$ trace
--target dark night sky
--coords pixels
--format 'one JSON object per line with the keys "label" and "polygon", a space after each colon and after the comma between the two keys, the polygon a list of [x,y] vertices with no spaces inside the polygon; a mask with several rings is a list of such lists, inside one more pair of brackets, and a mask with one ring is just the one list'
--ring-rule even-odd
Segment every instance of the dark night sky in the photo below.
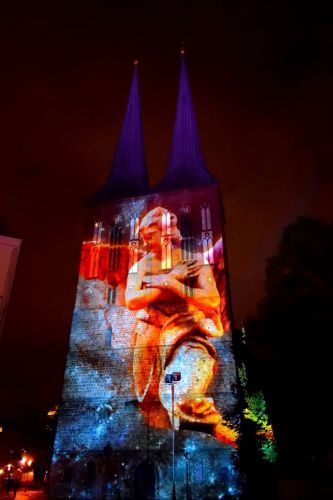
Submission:
{"label": "dark night sky", "polygon": [[306,7],[305,3],[279,0],[243,2],[150,2],[146,1],[28,2],[2,1],[0,9],[1,121],[0,233],[24,239],[0,352],[0,413],[11,414],[43,408],[57,401],[60,392],[72,310],[74,303],[80,246],[84,225],[84,201],[104,183],[110,165],[125,109],[132,72],[132,60],[137,50],[140,60],[139,77],[146,150],[150,179],[153,185],[163,177],[168,157],[178,87],[180,41],[187,40],[188,70],[201,139],[208,167],[221,184],[227,220],[227,240],[234,314],[237,322],[255,310],[257,301],[263,296],[265,259],[273,254],[282,228],[303,214],[332,220],[332,144],[330,134],[331,122],[333,29],[329,15],[321,1]]}

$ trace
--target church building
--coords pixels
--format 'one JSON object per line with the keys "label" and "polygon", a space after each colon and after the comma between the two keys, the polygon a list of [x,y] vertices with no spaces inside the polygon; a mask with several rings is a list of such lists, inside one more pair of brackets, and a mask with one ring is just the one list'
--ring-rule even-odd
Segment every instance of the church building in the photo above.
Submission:
{"label": "church building", "polygon": [[73,315],[60,409],[50,476],[50,498],[133,499],[186,499],[223,498],[226,494],[238,498],[241,492],[238,458],[240,425],[236,371],[232,343],[230,296],[225,254],[224,215],[219,185],[207,169],[201,148],[187,74],[185,57],[182,52],[179,90],[171,148],[165,177],[152,189],[148,183],[138,89],[138,66],[136,62],[125,116],[110,172],[105,184],[89,203],[85,238],[82,247],[76,302]]}

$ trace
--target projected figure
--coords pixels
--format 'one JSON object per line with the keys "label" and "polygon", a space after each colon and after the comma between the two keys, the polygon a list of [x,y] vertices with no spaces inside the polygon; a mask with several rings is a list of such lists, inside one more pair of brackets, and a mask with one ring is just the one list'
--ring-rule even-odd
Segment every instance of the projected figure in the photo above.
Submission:
{"label": "projected figure", "polygon": [[216,351],[209,338],[222,336],[223,330],[218,309],[220,300],[210,265],[206,262],[201,254],[193,253],[187,260],[183,260],[180,245],[181,237],[177,224],[177,217],[162,207],[156,207],[144,216],[139,226],[138,230],[148,253],[139,261],[135,273],[132,268],[128,275],[126,291],[126,304],[129,309],[137,312],[133,356],[133,377],[136,394],[142,411],[146,414],[150,424],[159,427],[169,427],[171,418],[171,403],[170,386],[165,385],[165,374],[179,371],[182,375],[181,381],[177,384],[175,396],[175,413],[177,424],[184,428],[203,431],[211,434],[224,443],[234,446],[237,436],[236,431],[228,426],[216,408],[213,400],[205,394],[216,371]]}

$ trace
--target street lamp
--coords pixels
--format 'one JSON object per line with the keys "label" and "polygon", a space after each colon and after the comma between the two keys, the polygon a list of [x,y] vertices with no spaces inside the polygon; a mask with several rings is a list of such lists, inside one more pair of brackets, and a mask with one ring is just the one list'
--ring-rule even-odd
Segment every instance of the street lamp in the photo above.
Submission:
{"label": "street lamp", "polygon": [[172,399],[172,473],[173,483],[172,496],[172,500],[176,500],[175,476],[175,437],[174,414],[174,383],[181,380],[181,372],[173,372],[165,375],[165,383],[169,384],[171,385]]}

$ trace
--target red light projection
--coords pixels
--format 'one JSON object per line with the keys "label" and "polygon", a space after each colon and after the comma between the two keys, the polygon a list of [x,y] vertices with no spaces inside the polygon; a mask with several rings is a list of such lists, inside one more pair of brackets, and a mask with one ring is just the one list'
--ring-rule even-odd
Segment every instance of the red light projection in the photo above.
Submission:
{"label": "red light projection", "polygon": [[[133,392],[140,408],[150,425],[159,428],[169,428],[171,419],[171,394],[165,380],[166,372],[181,372],[181,379],[177,385],[175,404],[176,425],[181,428],[207,432],[223,443],[236,447],[237,432],[232,426],[228,426],[209,391],[217,371],[218,355],[212,339],[219,339],[230,326],[225,285],[225,275],[221,229],[217,225],[215,191],[211,202],[207,203],[207,198],[198,189],[195,196],[191,195],[191,205],[184,205],[181,194],[165,194],[146,198],[141,210],[133,212],[133,207],[117,207],[118,213],[110,213],[111,224],[104,220],[95,222],[92,239],[83,243],[80,273],[85,280],[94,280],[93,292],[83,294],[83,302],[88,308],[90,302],[101,308],[108,304],[125,306],[132,314],[131,326],[119,324],[133,352],[131,369],[132,375]],[[211,187],[203,191],[212,191]]]}

